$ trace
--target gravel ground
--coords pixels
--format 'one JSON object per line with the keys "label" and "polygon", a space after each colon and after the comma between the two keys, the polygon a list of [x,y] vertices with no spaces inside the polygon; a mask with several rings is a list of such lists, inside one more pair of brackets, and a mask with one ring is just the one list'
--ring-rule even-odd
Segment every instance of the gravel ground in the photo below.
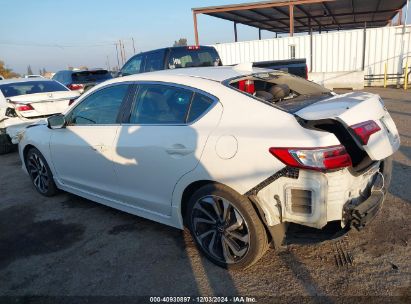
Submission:
{"label": "gravel ground", "polygon": [[31,296],[35,295],[52,296],[152,296],[223,295],[299,297],[320,296],[326,302],[332,302],[342,296],[371,296],[384,302],[394,299],[398,302],[410,303],[411,277],[411,252],[410,247],[411,223],[411,92],[393,89],[367,89],[382,95],[401,133],[402,145],[400,151],[395,154],[393,179],[390,191],[382,210],[374,221],[361,232],[351,232],[341,240],[314,245],[289,245],[285,252],[277,253],[270,249],[257,265],[245,271],[232,272],[218,268],[199,255],[188,233],[111,209],[76,196],[64,193],[52,198],[43,198],[33,189],[28,177],[21,171],[17,153],[0,156],[0,296]]}

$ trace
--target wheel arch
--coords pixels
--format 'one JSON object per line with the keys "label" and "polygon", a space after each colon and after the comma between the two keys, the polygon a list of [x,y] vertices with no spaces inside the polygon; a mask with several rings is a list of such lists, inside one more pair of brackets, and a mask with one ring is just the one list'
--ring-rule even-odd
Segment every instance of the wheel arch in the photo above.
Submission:
{"label": "wheel arch", "polygon": [[35,148],[37,149],[34,145],[28,144],[23,148],[22,154],[23,158],[22,162],[23,161],[24,163],[24,165],[27,169],[26,159],[28,152],[31,148]]}
{"label": "wheel arch", "polygon": [[195,192],[202,187],[209,184],[218,184],[217,182],[210,180],[197,180],[186,186],[182,194],[181,199],[181,206],[180,210],[184,225],[186,224],[185,221],[185,212],[186,214],[188,204],[190,199]]}

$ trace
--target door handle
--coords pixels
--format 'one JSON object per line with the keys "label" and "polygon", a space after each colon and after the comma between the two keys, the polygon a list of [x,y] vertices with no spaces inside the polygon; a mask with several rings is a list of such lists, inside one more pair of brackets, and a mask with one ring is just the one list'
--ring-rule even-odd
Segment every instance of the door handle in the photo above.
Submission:
{"label": "door handle", "polygon": [[176,145],[173,145],[173,146],[166,149],[166,152],[171,155],[187,155],[195,151],[192,149],[188,148],[183,145],[179,144]]}

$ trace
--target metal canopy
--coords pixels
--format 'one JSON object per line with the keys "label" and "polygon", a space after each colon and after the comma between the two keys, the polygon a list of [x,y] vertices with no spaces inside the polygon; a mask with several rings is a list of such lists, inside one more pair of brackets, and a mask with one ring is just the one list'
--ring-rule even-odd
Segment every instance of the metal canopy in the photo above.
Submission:
{"label": "metal canopy", "polygon": [[365,24],[368,28],[386,26],[401,10],[406,4],[407,0],[303,0],[275,0],[273,1],[259,2],[230,5],[196,8],[192,9],[193,13],[196,36],[198,43],[197,22],[197,14],[203,14],[227,20],[232,21],[236,24],[242,24],[277,33],[297,33],[315,31],[321,31],[346,30],[350,29],[363,28]]}

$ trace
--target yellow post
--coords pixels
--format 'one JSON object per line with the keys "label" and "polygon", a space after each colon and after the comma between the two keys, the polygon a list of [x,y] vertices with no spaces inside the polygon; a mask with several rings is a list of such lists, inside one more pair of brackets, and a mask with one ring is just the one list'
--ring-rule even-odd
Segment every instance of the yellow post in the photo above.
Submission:
{"label": "yellow post", "polygon": [[388,87],[387,86],[387,63],[385,63],[384,76],[384,88]]}
{"label": "yellow post", "polygon": [[407,90],[408,86],[408,61],[407,61],[405,69],[404,82],[404,90]]}

